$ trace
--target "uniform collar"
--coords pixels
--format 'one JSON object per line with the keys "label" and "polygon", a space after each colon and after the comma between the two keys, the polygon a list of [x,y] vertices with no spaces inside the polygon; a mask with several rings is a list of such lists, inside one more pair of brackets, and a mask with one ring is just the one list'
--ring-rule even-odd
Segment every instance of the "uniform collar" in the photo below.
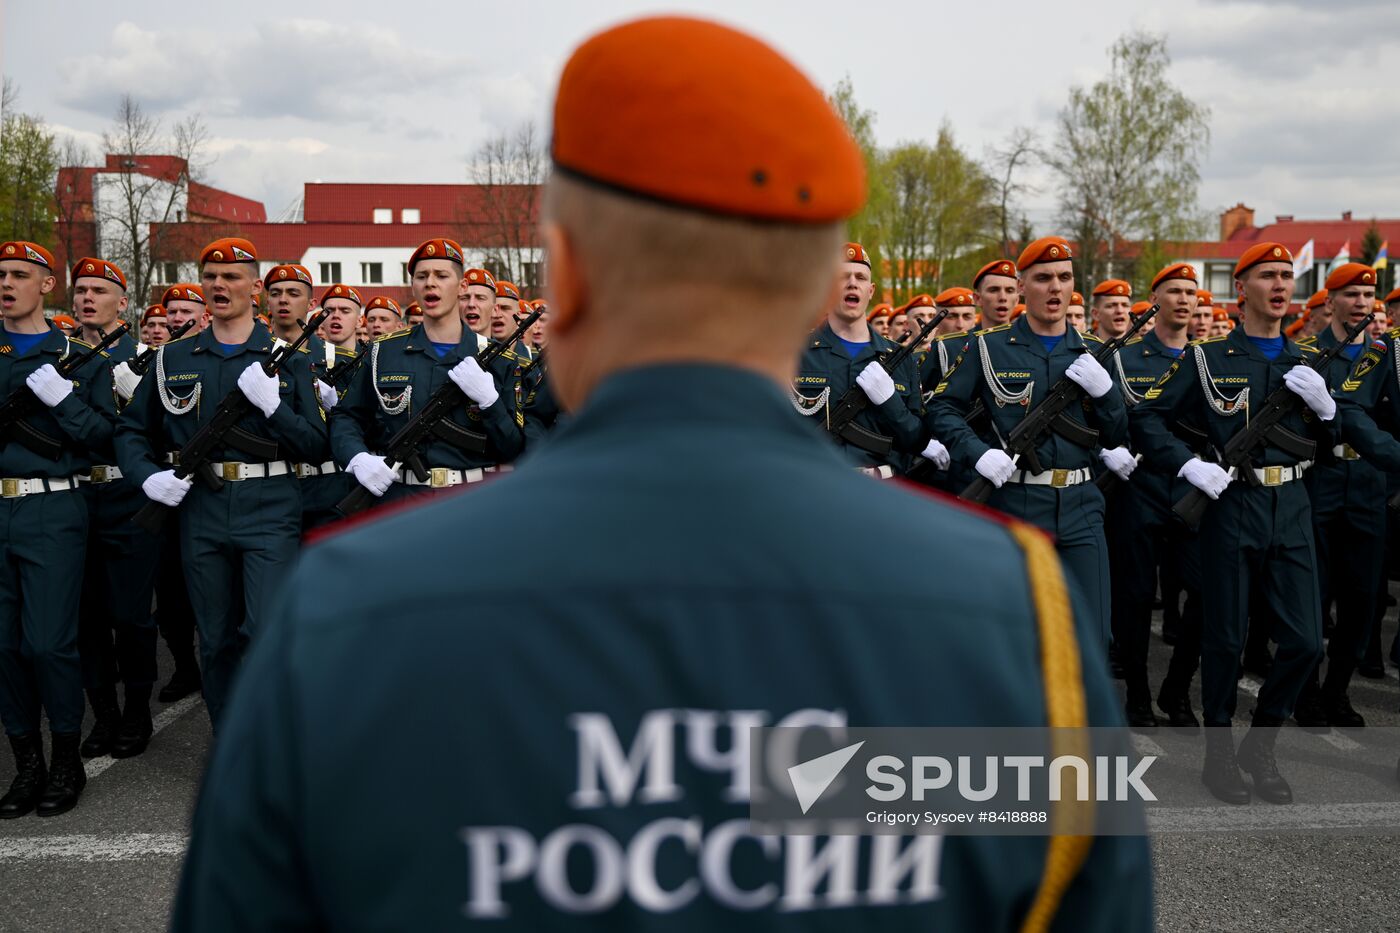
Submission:
{"label": "uniform collar", "polygon": [[[844,350],[842,340],[834,332],[828,320],[811,334],[809,347],[834,349],[841,346]],[[868,354],[873,357],[874,355],[898,349],[899,345],[892,341],[879,335],[871,329],[869,346],[859,355],[862,359]]]}
{"label": "uniform collar", "polygon": [[16,357],[40,354],[62,355],[68,347],[68,340],[60,329],[50,325],[49,330],[38,343],[25,354],[17,354],[11,341],[9,332],[0,327],[0,347],[5,347],[4,355]]}
{"label": "uniform collar", "polygon": [[[1053,354],[1046,350],[1040,336],[1031,330],[1027,314],[1023,314],[1010,325],[1008,342],[1028,348],[1034,354],[1047,359]],[[1066,323],[1066,331],[1052,353],[1079,353],[1085,345],[1083,338],[1075,329]]]}
{"label": "uniform collar", "polygon": [[[1162,355],[1174,357],[1179,354],[1172,354],[1156,333],[1154,329],[1149,329],[1144,333],[1142,338],[1143,350],[1149,355]],[[1184,346],[1180,352],[1184,352]]]}
{"label": "uniform collar", "polygon": [[1267,363],[1276,362],[1280,358],[1287,358],[1293,360],[1303,360],[1303,354],[1296,343],[1285,335],[1282,353],[1273,361],[1269,361],[1247,336],[1242,325],[1239,325],[1226,337],[1227,353],[1242,353],[1258,361]]}
{"label": "uniform collar", "polygon": [[[270,330],[259,321],[255,320],[253,330],[246,342],[230,355],[236,356],[244,352],[270,354],[273,346],[273,338]],[[215,336],[212,323],[194,336],[192,353],[213,352],[223,356],[223,348]]]}
{"label": "uniform collar", "polygon": [[424,324],[420,323],[412,328],[405,340],[404,351],[426,353],[432,352],[432,359],[440,363],[456,362],[476,356],[478,344],[476,333],[464,323],[458,344],[439,360],[432,346],[432,341],[427,337]]}

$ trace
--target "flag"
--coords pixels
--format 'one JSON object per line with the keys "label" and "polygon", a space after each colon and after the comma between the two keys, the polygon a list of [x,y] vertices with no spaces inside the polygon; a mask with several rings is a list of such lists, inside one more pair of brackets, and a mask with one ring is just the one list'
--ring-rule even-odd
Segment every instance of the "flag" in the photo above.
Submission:
{"label": "flag", "polygon": [[1342,246],[1334,258],[1329,268],[1329,272],[1335,270],[1344,264],[1350,262],[1349,245],[1349,238]]}
{"label": "flag", "polygon": [[1388,263],[1388,240],[1382,243],[1378,251],[1372,264],[1373,268],[1379,270],[1387,269]]}
{"label": "flag", "polygon": [[1311,238],[1294,254],[1293,265],[1295,279],[1300,279],[1313,269],[1315,264],[1314,251],[1314,242]]}

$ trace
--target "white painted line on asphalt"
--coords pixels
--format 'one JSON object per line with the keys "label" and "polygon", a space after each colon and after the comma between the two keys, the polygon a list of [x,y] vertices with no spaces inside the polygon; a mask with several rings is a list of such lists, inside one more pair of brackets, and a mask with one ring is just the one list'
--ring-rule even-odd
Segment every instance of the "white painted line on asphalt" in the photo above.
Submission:
{"label": "white painted line on asphalt", "polygon": [[1131,740],[1135,751],[1141,756],[1155,756],[1159,758],[1168,757],[1165,749],[1148,736],[1137,733],[1131,733]]}
{"label": "white painted line on asphalt", "polygon": [[188,844],[188,836],[181,833],[121,833],[117,834],[81,834],[50,836],[25,836],[0,839],[0,862],[54,859],[72,861],[114,861],[155,856],[182,856]]}
{"label": "white painted line on asphalt", "polygon": [[[1363,748],[1362,744],[1335,730],[1324,733],[1310,733],[1342,752],[1354,752]],[[1262,683],[1247,674],[1239,683],[1240,688],[1254,697],[1258,697]]]}
{"label": "white painted line on asphalt", "polygon": [[1254,698],[1258,698],[1262,683],[1248,675],[1246,675],[1238,681],[1239,688]]}
{"label": "white painted line on asphalt", "polygon": [[1251,806],[1169,807],[1149,808],[1148,825],[1152,833],[1305,830],[1400,828],[1400,803],[1371,802],[1365,803],[1272,805],[1256,801]]}
{"label": "white painted line on asphalt", "polygon": [[[153,718],[153,736],[175,721],[197,705],[202,705],[202,695],[196,694],[184,698],[167,707]],[[86,760],[84,768],[88,780],[94,779],[118,761],[109,755]]]}

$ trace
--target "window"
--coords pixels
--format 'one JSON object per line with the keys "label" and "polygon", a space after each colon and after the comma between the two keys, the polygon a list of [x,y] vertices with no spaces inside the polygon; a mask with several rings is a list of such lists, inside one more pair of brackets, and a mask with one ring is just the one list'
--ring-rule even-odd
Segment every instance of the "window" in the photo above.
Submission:
{"label": "window", "polygon": [[405,224],[416,224],[420,223],[420,213],[419,209],[403,209],[401,212],[401,222]]}
{"label": "window", "polygon": [[523,281],[521,285],[527,288],[536,288],[544,284],[543,277],[543,264],[536,262],[522,262],[521,267]]}
{"label": "window", "polygon": [[179,271],[177,262],[164,262],[162,265],[163,282],[167,284],[179,283]]}
{"label": "window", "polygon": [[401,272],[403,284],[407,285],[411,283],[411,280],[409,268],[409,264],[406,262],[401,263]]}
{"label": "window", "polygon": [[1232,268],[1228,266],[1216,265],[1210,268],[1207,278],[1208,284],[1207,289],[1212,292],[1212,296],[1226,302],[1233,299],[1232,280]]}
{"label": "window", "polygon": [[388,224],[392,223],[393,217],[393,212],[391,208],[375,208],[373,211],[373,223],[378,224]]}
{"label": "window", "polygon": [[383,264],[378,262],[361,262],[361,282],[364,284],[382,284],[383,280]]}
{"label": "window", "polygon": [[341,263],[337,262],[322,262],[319,264],[320,276],[320,281],[325,284],[333,284],[341,281]]}

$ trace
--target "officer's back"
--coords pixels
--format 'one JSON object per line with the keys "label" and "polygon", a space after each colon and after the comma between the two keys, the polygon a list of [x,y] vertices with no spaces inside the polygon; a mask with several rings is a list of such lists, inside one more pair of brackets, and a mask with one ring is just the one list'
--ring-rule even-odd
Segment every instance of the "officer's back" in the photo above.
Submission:
{"label": "officer's back", "polygon": [[[552,280],[551,372],[564,407],[577,410],[538,458],[483,488],[336,537],[309,552],[282,615],[250,661],[204,788],[176,911],[175,928],[445,929],[484,919],[503,929],[1018,929],[1047,873],[1044,838],[825,839],[750,835],[744,750],[751,726],[806,722],[860,725],[1043,725],[1047,720],[1027,560],[1005,527],[859,476],[793,408],[785,388],[811,316],[829,298],[843,218],[860,204],[859,156],[820,94],[769,50],[726,29],[688,20],[644,20],[601,35],[577,52],[561,82],[553,144],[558,173],[546,197]],[[720,159],[762,158],[774,186],[803,181],[779,196],[701,188],[706,178],[647,174],[691,140],[668,141],[634,108],[619,128],[591,112],[615,94],[634,94],[654,61],[675,63],[679,88],[695,88],[717,75],[753,74],[761,119],[773,119],[768,93],[785,100],[790,142]],[[1063,929],[1135,929],[1150,926],[1150,873],[1143,839],[1097,839],[1058,911]],[[1090,722],[1112,723],[1115,705],[1091,639],[1082,639]],[[901,554],[920,578],[958,580],[935,605],[920,586],[890,589],[889,554]],[[739,326],[767,287],[770,349],[755,352]],[[364,569],[384,553],[415,553],[413,572],[365,585]],[[583,142],[603,125],[631,140],[637,161],[609,174],[616,151]],[[605,261],[656,263],[611,277],[588,231],[633,251]],[[717,110],[736,123],[723,146],[751,137],[727,94]],[[642,186],[667,207],[617,194],[593,183]],[[707,286],[713,273],[735,299],[717,306]],[[502,527],[519,536],[520,546],[499,547]]]}

